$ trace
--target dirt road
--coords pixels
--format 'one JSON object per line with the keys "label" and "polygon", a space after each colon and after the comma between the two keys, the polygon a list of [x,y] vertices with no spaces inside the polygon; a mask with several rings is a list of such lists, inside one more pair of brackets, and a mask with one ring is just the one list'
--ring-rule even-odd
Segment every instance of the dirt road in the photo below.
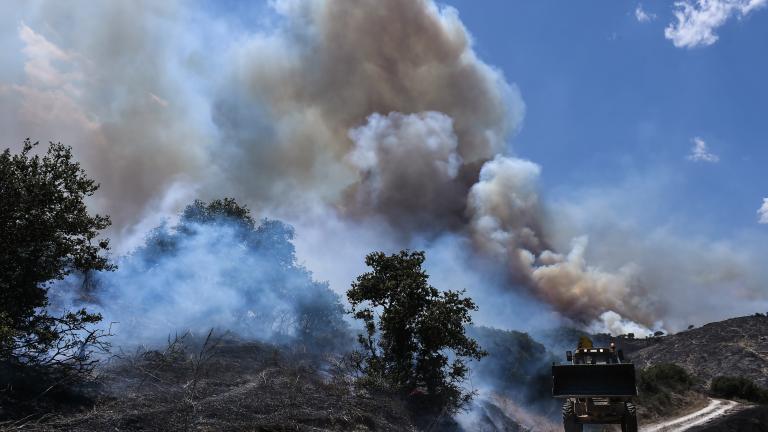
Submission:
{"label": "dirt road", "polygon": [[716,399],[710,399],[709,404],[700,410],[684,416],[658,423],[645,426],[641,428],[641,432],[682,432],[692,427],[702,425],[731,411],[737,407],[738,403],[731,401]]}

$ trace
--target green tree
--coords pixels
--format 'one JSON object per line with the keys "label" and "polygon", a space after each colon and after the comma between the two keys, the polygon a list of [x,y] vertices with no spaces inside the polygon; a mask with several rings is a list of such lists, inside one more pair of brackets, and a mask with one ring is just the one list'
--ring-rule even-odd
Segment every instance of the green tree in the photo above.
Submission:
{"label": "green tree", "polygon": [[475,340],[466,336],[465,327],[472,322],[470,312],[478,309],[471,299],[463,296],[463,291],[440,291],[428,283],[428,274],[421,268],[425,258],[424,252],[403,251],[388,256],[380,252],[369,253],[365,261],[372,270],[358,277],[347,294],[354,318],[364,321],[366,332],[357,337],[362,348],[358,364],[367,377],[382,381],[397,392],[409,398],[415,408],[439,411],[443,409],[453,413],[470,401],[474,393],[463,388],[462,384],[468,372],[467,359],[480,359],[486,355]]}
{"label": "green tree", "polygon": [[60,280],[73,272],[86,272],[112,269],[111,265],[103,254],[109,247],[108,239],[97,239],[99,232],[110,225],[109,217],[99,215],[89,216],[85,202],[99,187],[73,159],[70,146],[51,143],[44,155],[32,155],[33,149],[39,144],[26,139],[20,154],[12,154],[8,148],[0,156],[0,270],[0,361],[31,365],[50,364],[80,368],[89,366],[88,353],[93,346],[99,346],[98,333],[88,329],[90,324],[100,321],[101,317],[83,310],[53,316],[45,309],[48,305],[48,289],[53,281]]}
{"label": "green tree", "polygon": [[238,204],[234,198],[228,197],[221,199],[217,199],[207,203],[198,199],[186,207],[182,213],[180,221],[180,229],[188,229],[190,224],[216,224],[229,223],[237,225],[246,230],[252,230],[255,226],[255,222],[251,216],[250,211],[246,206]]}

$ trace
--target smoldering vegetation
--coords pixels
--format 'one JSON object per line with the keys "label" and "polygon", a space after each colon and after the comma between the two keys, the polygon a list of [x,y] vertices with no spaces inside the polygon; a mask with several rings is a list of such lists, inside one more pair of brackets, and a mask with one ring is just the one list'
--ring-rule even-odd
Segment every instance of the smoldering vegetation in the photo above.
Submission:
{"label": "smoldering vegetation", "polygon": [[398,400],[384,394],[378,394],[356,387],[342,361],[330,362],[318,356],[280,346],[245,340],[228,334],[217,334],[211,331],[208,335],[187,333],[170,337],[166,344],[152,349],[140,348],[112,359],[109,365],[102,369],[99,377],[88,385],[72,391],[81,397],[76,401],[70,400],[70,410],[54,409],[48,404],[45,414],[30,415],[0,424],[0,430],[59,431],[93,431],[112,430],[135,431],[195,431],[295,430],[308,431],[331,430],[413,430],[409,414]]}
{"label": "smoldering vegetation", "polygon": [[[532,336],[522,332],[475,326],[466,330],[489,355],[472,363],[469,389],[478,391],[478,398],[458,417],[425,418],[407,408],[405,400],[387,389],[360,385],[360,371],[351,364],[352,338],[359,330],[347,323],[342,299],[325,283],[316,281],[310,271],[297,263],[293,228],[277,220],[253,220],[248,209],[229,198],[208,203],[196,200],[174,219],[163,223],[148,233],[143,244],[125,256],[117,258],[118,270],[75,274],[51,287],[51,309],[85,308],[101,313],[110,333],[111,352],[104,353],[102,366],[75,380],[57,380],[27,369],[2,396],[4,427],[31,430],[234,430],[262,429],[333,430],[398,430],[439,428],[443,430],[524,430],[559,418],[558,402],[551,398],[550,365],[581,336],[590,336],[597,344],[608,345],[609,334],[592,335],[576,328],[558,327]],[[640,407],[649,419],[685,409],[702,399],[683,370],[656,367],[640,373],[644,394]]]}
{"label": "smoldering vegetation", "polygon": [[116,260],[118,267],[117,271],[74,276],[51,290],[54,306],[61,308],[86,307],[101,314],[114,335],[113,343],[125,348],[162,342],[168,333],[191,331],[201,333],[212,327],[232,331],[239,335],[267,342],[301,345],[307,350],[321,349],[329,351],[350,349],[352,343],[340,298],[326,283],[315,281],[310,271],[296,263],[293,228],[277,220],[254,221],[246,211],[230,199],[206,204],[199,200],[186,207],[175,224],[164,223],[148,233],[144,244],[129,254]]}
{"label": "smoldering vegetation", "polygon": [[[67,382],[43,379],[30,370],[1,396],[0,430],[67,431],[122,430],[190,431],[291,430],[541,430],[558,423],[559,403],[551,398],[550,364],[561,359],[563,349],[572,349],[579,336],[588,335],[598,344],[607,345],[610,335],[590,335],[578,329],[562,327],[536,335],[481,326],[468,327],[467,332],[489,355],[471,364],[471,379],[466,386],[479,392],[476,400],[456,417],[419,418],[401,397],[385,389],[360,384],[359,373],[348,357],[357,328],[346,322],[341,299],[324,283],[315,281],[310,271],[296,263],[292,227],[276,220],[255,221],[231,199],[209,203],[197,201],[188,206],[175,221],[162,224],[148,234],[143,245],[118,260],[119,270],[72,277],[52,288],[52,307],[86,307],[100,312],[112,328],[112,350],[93,373]],[[673,367],[655,368],[641,372],[641,409],[649,419],[684,410],[704,399],[692,390],[689,376]]]}
{"label": "smoldering vegetation", "polygon": [[[423,242],[435,244],[446,236],[462,238],[474,256],[492,262],[507,280],[496,289],[532,298],[566,319],[594,331],[626,332],[630,329],[679,329],[678,312],[703,320],[724,319],[717,301],[678,306],[704,283],[722,298],[726,290],[741,293],[731,315],[739,314],[749,302],[766,300],[761,288],[766,277],[742,251],[760,252],[754,240],[740,239],[730,242],[703,240],[696,247],[675,249],[662,259],[657,251],[686,236],[658,229],[647,243],[649,229],[612,230],[633,217],[632,196],[649,194],[648,190],[596,190],[558,204],[541,193],[540,179],[547,169],[515,153],[513,138],[522,125],[526,104],[512,79],[480,57],[458,11],[427,0],[360,1],[336,0],[278,0],[269,2],[247,27],[237,19],[180,2],[132,7],[111,3],[63,7],[55,2],[30,3],[13,15],[25,18],[2,41],[19,53],[12,64],[18,80],[0,88],[0,103],[9,132],[8,145],[13,146],[30,131],[77,145],[77,154],[89,172],[102,183],[104,194],[91,205],[115,220],[114,236],[124,252],[136,248],[145,231],[195,197],[235,196],[267,215],[309,228],[322,226],[329,215],[347,229],[364,227],[368,251],[390,241],[407,248]],[[322,244],[340,248],[349,241],[318,233]]]}
{"label": "smoldering vegetation", "polygon": [[[253,221],[247,209],[228,199],[208,203],[194,201],[172,222],[164,223],[149,233],[143,245],[119,260],[116,271],[73,275],[51,287],[51,310],[84,307],[102,314],[111,350],[103,350],[100,365],[88,373],[61,381],[25,367],[3,372],[4,376],[21,372],[0,397],[2,427],[12,430],[249,430],[254,427],[269,430],[402,430],[437,427],[460,431],[463,426],[446,415],[427,419],[408,409],[405,400],[383,387],[360,385],[360,371],[351,363],[352,339],[359,330],[347,324],[341,300],[326,284],[315,281],[310,271],[296,263],[292,228],[276,220]],[[493,389],[504,403],[514,403],[519,412],[504,412],[498,402],[483,397],[471,408],[495,411],[509,425],[517,425],[516,414],[529,411],[550,416],[546,367],[552,355],[528,334],[474,326],[468,332],[490,353],[487,359],[471,364],[473,379],[468,389]]]}
{"label": "smoldering vegetation", "polygon": [[550,366],[557,358],[549,349],[526,333],[485,327],[472,327],[467,333],[474,337],[486,351],[490,354],[473,366],[473,382],[482,388],[492,389],[492,391],[513,400],[521,405],[531,407],[548,414],[555,414],[551,397],[551,371]]}

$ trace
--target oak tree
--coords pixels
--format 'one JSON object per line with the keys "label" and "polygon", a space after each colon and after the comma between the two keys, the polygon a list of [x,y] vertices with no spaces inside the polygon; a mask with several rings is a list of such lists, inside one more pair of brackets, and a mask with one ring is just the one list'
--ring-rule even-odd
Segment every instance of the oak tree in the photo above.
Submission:
{"label": "oak tree", "polygon": [[76,368],[86,368],[93,363],[88,362],[89,344],[99,345],[97,332],[88,328],[102,319],[99,315],[90,313],[83,309],[54,316],[46,309],[49,305],[48,290],[55,281],[63,279],[73,272],[87,272],[113,269],[105,254],[109,247],[109,241],[99,237],[99,233],[111,224],[107,216],[89,214],[85,200],[98,190],[99,185],[89,178],[73,157],[71,148],[58,143],[51,143],[44,154],[32,154],[38,144],[26,139],[20,153],[14,154],[7,148],[0,156],[0,361],[31,365],[57,365]]}
{"label": "oak tree", "polygon": [[361,348],[359,365],[367,377],[380,380],[409,400],[412,405],[420,409],[454,412],[470,401],[474,394],[462,386],[468,372],[467,359],[480,359],[486,355],[475,340],[465,335],[465,327],[472,323],[471,312],[478,309],[471,298],[464,297],[464,291],[441,291],[429,284],[428,275],[422,267],[425,259],[424,251],[404,251],[392,255],[376,252],[369,254],[364,261],[372,270],[359,276],[347,293],[354,317],[364,322],[366,332],[358,337]]}

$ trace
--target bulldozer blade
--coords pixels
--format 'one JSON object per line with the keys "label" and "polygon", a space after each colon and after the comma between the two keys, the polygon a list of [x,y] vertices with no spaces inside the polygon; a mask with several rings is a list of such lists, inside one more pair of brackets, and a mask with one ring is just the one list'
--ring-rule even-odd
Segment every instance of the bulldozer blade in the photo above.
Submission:
{"label": "bulldozer blade", "polygon": [[585,364],[552,365],[553,386],[552,391],[554,397],[558,398],[581,397],[629,397],[638,395],[635,380],[635,369],[633,364],[629,363],[621,364],[603,364],[593,365]]}

